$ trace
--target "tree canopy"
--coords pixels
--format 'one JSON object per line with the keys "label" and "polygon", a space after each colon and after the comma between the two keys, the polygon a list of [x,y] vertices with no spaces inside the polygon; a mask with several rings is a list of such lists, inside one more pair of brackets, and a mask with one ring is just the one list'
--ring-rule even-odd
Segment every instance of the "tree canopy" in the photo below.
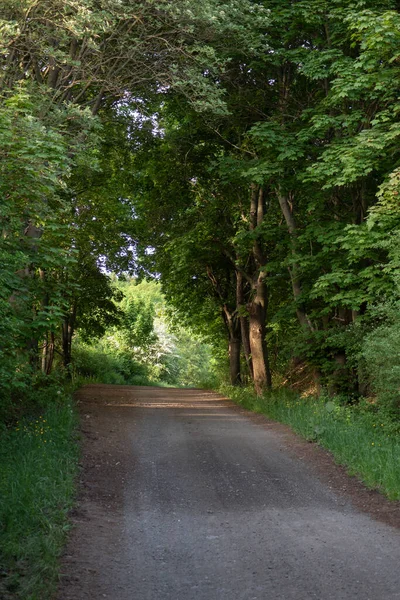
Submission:
{"label": "tree canopy", "polygon": [[[315,385],[354,398],[385,388],[379,377],[372,378],[383,335],[398,339],[393,307],[399,300],[399,74],[399,9],[396,1],[300,0],[208,0],[199,4],[191,0],[97,1],[4,0],[0,9],[0,182],[1,209],[0,384],[3,396],[11,402],[38,372],[49,376],[56,361],[69,373],[73,359],[72,343],[76,330],[85,338],[102,336],[109,327],[120,327],[126,344],[134,347],[141,334],[141,348],[152,347],[152,310],[142,311],[144,300],[122,299],[124,288],[113,284],[109,274],[159,278],[174,323],[187,326],[214,346],[218,356],[225,347],[227,373],[234,385],[253,380],[257,394],[289,377],[301,365]],[[397,382],[381,394],[398,408]]]}

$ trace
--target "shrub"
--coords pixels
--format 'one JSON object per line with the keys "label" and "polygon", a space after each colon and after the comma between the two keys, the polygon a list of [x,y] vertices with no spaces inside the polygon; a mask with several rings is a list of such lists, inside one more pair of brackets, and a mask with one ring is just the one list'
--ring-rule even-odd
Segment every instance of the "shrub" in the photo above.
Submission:
{"label": "shrub", "polygon": [[400,417],[400,318],[398,313],[400,305],[386,307],[387,316],[390,317],[390,321],[383,324],[376,328],[365,337],[362,349],[362,358],[365,363],[365,369],[368,374],[371,384],[371,388],[376,395],[378,404],[383,407],[392,412],[394,416]]}
{"label": "shrub", "polygon": [[73,356],[73,377],[82,377],[98,383],[127,385],[149,385],[149,376],[147,368],[133,360],[130,355],[123,353],[106,353],[102,350],[92,346],[81,343],[75,346]]}

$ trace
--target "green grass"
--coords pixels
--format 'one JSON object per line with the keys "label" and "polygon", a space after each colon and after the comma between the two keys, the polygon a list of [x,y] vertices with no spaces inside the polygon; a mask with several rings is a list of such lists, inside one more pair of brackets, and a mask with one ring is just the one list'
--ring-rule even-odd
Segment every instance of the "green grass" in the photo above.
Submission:
{"label": "green grass", "polygon": [[288,390],[282,390],[257,398],[251,390],[226,387],[220,391],[244,407],[254,412],[262,413],[274,420],[287,424],[303,437],[319,444],[332,452],[336,462],[346,466],[349,473],[358,476],[368,487],[378,489],[392,500],[400,500],[400,423],[366,402],[356,406],[343,405],[330,399],[316,398],[303,399]]}
{"label": "green grass", "polygon": [[69,526],[67,516],[73,502],[78,459],[78,448],[76,432],[77,416],[71,396],[61,391],[47,390],[47,405],[30,416],[25,416],[8,427],[0,430],[0,597],[5,599],[44,600],[51,598],[57,586],[59,559]]}

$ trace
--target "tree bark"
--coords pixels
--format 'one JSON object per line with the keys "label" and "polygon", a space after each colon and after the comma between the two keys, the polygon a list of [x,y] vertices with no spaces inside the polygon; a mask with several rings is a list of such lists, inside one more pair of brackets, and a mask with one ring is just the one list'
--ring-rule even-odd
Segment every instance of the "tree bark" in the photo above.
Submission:
{"label": "tree bark", "polygon": [[54,359],[55,345],[55,337],[54,332],[51,332],[46,335],[46,338],[43,343],[42,356],[42,372],[47,375],[51,374]]}
{"label": "tree bark", "polygon": [[[247,305],[249,316],[249,336],[252,364],[254,385],[257,395],[261,395],[265,389],[271,389],[272,383],[268,352],[266,341],[266,325],[268,296],[266,282],[266,272],[262,269],[266,266],[267,261],[260,243],[258,239],[255,239],[252,251],[253,259],[255,266],[255,271],[252,280],[251,298]],[[251,192],[250,209],[250,230],[255,231],[262,223],[264,219],[264,190],[253,184]]]}
{"label": "tree bark", "polygon": [[50,340],[48,348],[48,353],[46,371],[46,375],[50,375],[52,370],[54,358],[55,348],[55,336],[54,332],[50,332]]}
{"label": "tree bark", "polygon": [[[305,307],[301,301],[302,291],[300,272],[300,268],[297,262],[293,261],[292,265],[289,269],[290,278],[292,286],[293,294],[296,305],[296,313],[299,321],[302,328],[311,332],[315,330],[307,314]],[[296,255],[296,244],[297,228],[288,197],[284,194],[278,191],[278,198],[281,210],[285,220],[290,237],[291,253],[294,258]]]}
{"label": "tree bark", "polygon": [[[27,342],[26,348],[29,355],[29,363],[35,370],[40,369],[39,346],[39,341],[36,334],[35,338],[32,336]],[[32,222],[32,220],[28,220],[24,225],[23,234],[24,237],[31,240],[38,240],[41,238],[43,231]],[[30,264],[16,273],[22,277],[25,277],[33,280],[35,274],[34,265]],[[30,247],[32,253],[36,253],[37,249],[37,245],[33,242]],[[36,314],[36,309],[32,307],[33,321]],[[9,298],[11,302],[13,297]]]}
{"label": "tree bark", "polygon": [[237,309],[239,316],[241,332],[242,345],[248,371],[251,379],[254,380],[252,361],[251,356],[249,323],[248,316],[245,315],[246,310],[244,288],[243,274],[237,271],[236,275],[237,277]]}
{"label": "tree bark", "polygon": [[[241,332],[240,321],[237,308],[237,303],[230,301],[230,299],[232,289],[229,280],[229,288],[225,286],[221,285],[221,281],[217,278],[211,266],[207,266],[206,271],[213,288],[215,296],[219,301],[221,306],[223,319],[225,324],[228,335],[228,345],[229,363],[230,383],[235,386],[241,384],[241,364],[240,360],[241,340]],[[234,270],[232,268],[232,275],[235,276]]]}
{"label": "tree bark", "polygon": [[72,308],[71,312],[66,315],[63,322],[62,327],[62,341],[63,363],[69,375],[72,373],[70,373],[72,358],[72,341],[75,329],[76,318],[77,314],[77,307],[76,302]]}
{"label": "tree bark", "polygon": [[241,381],[240,349],[241,345],[240,332],[240,323],[237,314],[231,312],[225,303],[223,309],[223,313],[225,325],[226,325],[229,337],[229,364],[230,382],[232,386],[240,385]]}
{"label": "tree bark", "polygon": [[240,355],[240,346],[241,348],[240,338],[235,337],[231,337],[229,341],[229,351],[230,373],[230,381],[231,385],[235,386],[241,383]]}
{"label": "tree bark", "polygon": [[265,338],[266,332],[266,294],[265,275],[262,271],[258,278],[255,288],[255,295],[248,304],[249,320],[249,337],[251,353],[254,386],[257,395],[261,395],[265,389],[271,389],[272,381],[267,347]]}

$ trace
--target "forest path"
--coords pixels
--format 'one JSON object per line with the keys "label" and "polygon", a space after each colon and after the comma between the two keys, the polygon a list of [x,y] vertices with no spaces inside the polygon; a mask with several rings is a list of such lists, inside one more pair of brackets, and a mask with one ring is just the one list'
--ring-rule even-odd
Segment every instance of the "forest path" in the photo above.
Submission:
{"label": "forest path", "polygon": [[313,445],[299,440],[284,427],[248,413],[217,395],[207,391],[141,387],[90,385],[80,390],[79,397],[83,423],[84,455],[80,504],[74,516],[75,525],[63,562],[58,600],[108,599],[113,600],[333,600],[400,600],[400,535],[398,529],[376,520],[355,508],[348,492],[356,503],[379,503],[386,520],[398,521],[399,507],[365,491],[333,464],[328,455]]}

